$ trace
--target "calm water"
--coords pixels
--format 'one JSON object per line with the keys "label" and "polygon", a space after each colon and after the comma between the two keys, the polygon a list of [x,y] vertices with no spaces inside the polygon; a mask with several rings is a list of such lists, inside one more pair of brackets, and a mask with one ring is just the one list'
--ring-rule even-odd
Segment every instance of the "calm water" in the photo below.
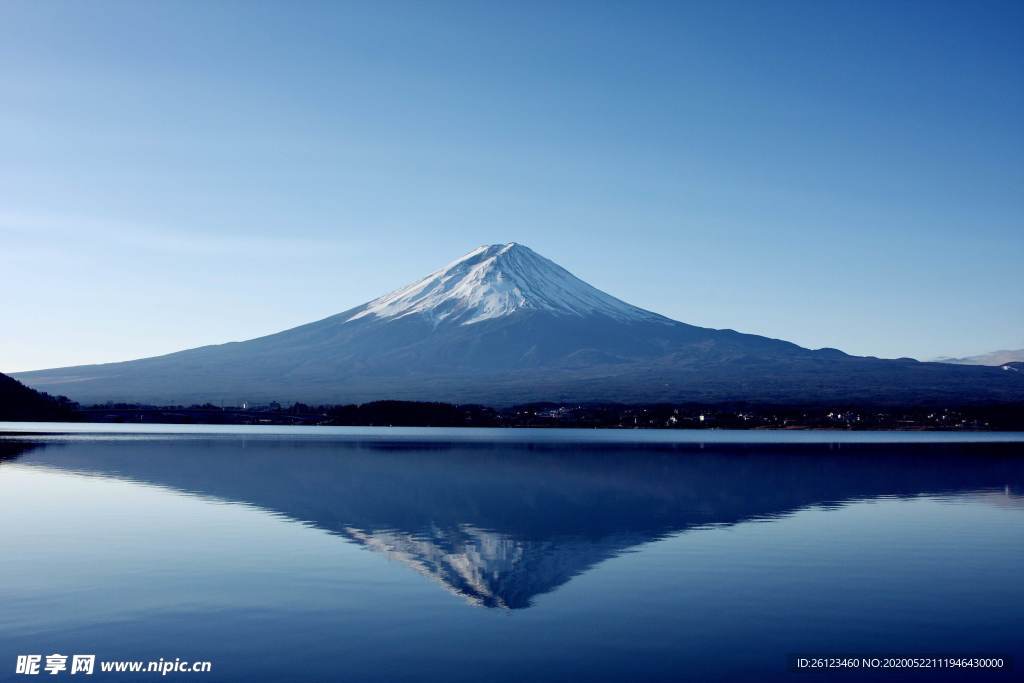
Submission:
{"label": "calm water", "polygon": [[[192,432],[25,435],[26,425],[0,425],[0,679],[34,680],[14,673],[16,654],[95,653],[98,660],[211,660],[213,673],[170,675],[163,680],[254,681],[621,681],[861,680],[865,673],[791,673],[787,656],[795,654],[996,654],[1015,658],[1017,671],[994,676],[965,673],[880,674],[872,680],[1020,680],[1024,675],[1024,446],[1021,435],[953,435],[870,435],[830,434],[523,431],[200,429]],[[85,680],[159,680],[159,674],[97,674]]]}

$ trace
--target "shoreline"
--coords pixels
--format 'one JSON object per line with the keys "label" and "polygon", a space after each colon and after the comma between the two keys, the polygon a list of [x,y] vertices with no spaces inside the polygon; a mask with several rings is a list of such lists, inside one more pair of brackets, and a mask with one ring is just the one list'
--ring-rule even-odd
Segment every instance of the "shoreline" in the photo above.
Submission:
{"label": "shoreline", "polygon": [[440,427],[418,426],[257,425],[137,424],[84,422],[67,423],[50,422],[0,422],[0,440],[99,438],[186,437],[296,438],[410,442],[422,441],[483,442],[589,443],[657,445],[718,444],[960,444],[977,443],[1024,444],[1024,431],[912,430],[732,429],[571,428],[559,427]]}

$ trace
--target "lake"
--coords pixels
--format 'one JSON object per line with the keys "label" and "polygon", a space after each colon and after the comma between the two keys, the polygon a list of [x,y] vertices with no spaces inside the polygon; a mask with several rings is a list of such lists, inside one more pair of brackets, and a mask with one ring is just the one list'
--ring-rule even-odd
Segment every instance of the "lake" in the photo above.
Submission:
{"label": "lake", "polygon": [[[19,655],[95,654],[94,680],[325,681],[613,681],[1020,680],[1024,675],[1024,434],[578,430],[484,430],[78,425],[0,424],[0,679],[34,680],[14,673]],[[795,658],[825,656],[1001,656],[1013,670],[792,670]],[[103,673],[100,661],[157,661],[211,661],[210,673]]]}

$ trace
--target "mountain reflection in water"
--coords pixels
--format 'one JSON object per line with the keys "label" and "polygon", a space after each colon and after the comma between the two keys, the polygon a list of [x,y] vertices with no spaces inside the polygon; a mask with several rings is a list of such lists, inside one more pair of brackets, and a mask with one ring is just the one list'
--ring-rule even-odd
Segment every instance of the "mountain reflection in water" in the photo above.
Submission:
{"label": "mountain reflection in water", "polygon": [[605,560],[646,543],[695,528],[777,518],[811,506],[836,506],[848,501],[889,497],[999,492],[999,501],[1020,504],[1024,481],[1020,445],[749,445],[656,445],[403,443],[349,441],[215,438],[141,439],[115,442],[103,438],[70,442],[0,441],[0,460],[144,483],[261,508],[343,537],[401,562],[476,605],[517,609],[529,607],[535,596],[550,592]]}

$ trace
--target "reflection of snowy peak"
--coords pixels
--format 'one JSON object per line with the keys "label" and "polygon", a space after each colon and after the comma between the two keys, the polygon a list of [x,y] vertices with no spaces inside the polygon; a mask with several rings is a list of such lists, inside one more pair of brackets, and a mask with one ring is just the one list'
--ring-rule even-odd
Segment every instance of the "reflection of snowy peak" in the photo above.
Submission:
{"label": "reflection of snowy peak", "polygon": [[519,310],[535,310],[567,315],[582,316],[601,314],[620,320],[651,321],[662,317],[621,301],[593,287],[527,247],[514,243],[480,247],[413,284],[372,301],[361,307],[348,320],[354,320],[369,316],[381,318],[398,318],[417,313],[425,315],[436,322],[449,321],[466,325],[505,316]]}
{"label": "reflection of snowy peak", "polygon": [[529,443],[446,443],[437,439],[415,442],[383,432],[374,435],[286,440],[271,438],[131,438],[131,443],[113,443],[100,435],[85,441],[57,440],[49,444],[0,442],[0,467],[43,467],[158,486],[212,499],[238,502],[362,545],[429,577],[451,593],[482,607],[524,608],[578,576],[638,546],[684,532],[754,520],[769,521],[806,507],[886,496],[979,492],[1005,504],[1019,505],[1024,485],[1024,467],[1013,444],[971,444],[936,446],[848,445],[838,450],[829,445],[645,445]]}
{"label": "reflection of snowy peak", "polygon": [[619,535],[596,542],[579,539],[565,539],[559,542],[518,540],[500,533],[482,530],[469,525],[460,525],[454,528],[433,528],[429,534],[413,534],[397,531],[363,531],[353,528],[343,530],[346,536],[413,569],[475,605],[513,609],[530,607],[534,596],[552,591],[578,574],[631,546],[641,544],[650,539]]}

